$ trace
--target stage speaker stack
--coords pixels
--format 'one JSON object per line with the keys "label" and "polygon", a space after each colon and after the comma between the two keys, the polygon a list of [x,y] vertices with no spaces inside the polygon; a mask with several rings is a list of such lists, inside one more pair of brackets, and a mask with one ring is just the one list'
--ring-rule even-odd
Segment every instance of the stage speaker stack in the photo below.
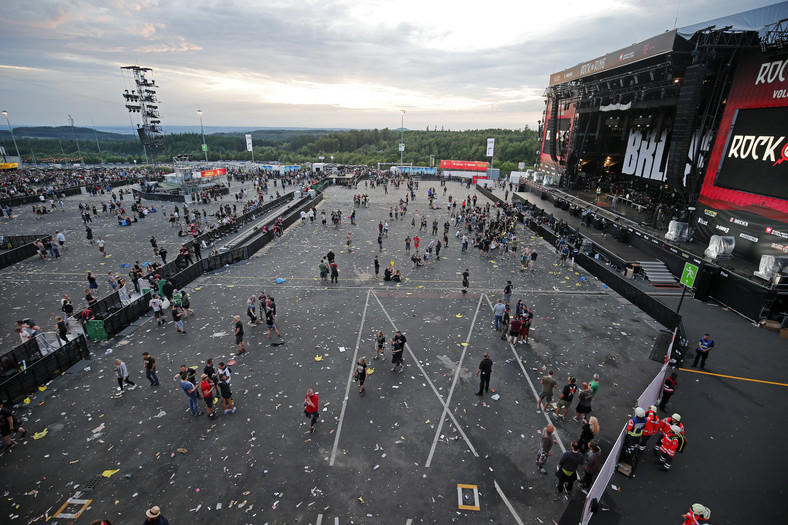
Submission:
{"label": "stage speaker stack", "polygon": [[687,163],[692,136],[695,126],[695,118],[698,113],[698,108],[700,104],[703,91],[703,84],[706,74],[706,66],[702,64],[688,66],[682,85],[676,110],[676,114],[670,147],[668,165],[666,171],[666,182],[671,186],[677,188],[683,188],[685,167]]}

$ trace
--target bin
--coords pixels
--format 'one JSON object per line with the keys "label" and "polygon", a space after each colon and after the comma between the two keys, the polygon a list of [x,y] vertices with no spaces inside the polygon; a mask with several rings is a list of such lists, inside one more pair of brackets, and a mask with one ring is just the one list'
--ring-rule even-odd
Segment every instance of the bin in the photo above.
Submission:
{"label": "bin", "polygon": [[88,320],[86,324],[88,338],[94,341],[108,340],[108,337],[103,320]]}
{"label": "bin", "polygon": [[634,279],[634,275],[640,271],[640,265],[636,263],[630,263],[632,264],[627,264],[625,272],[625,277],[628,279]]}

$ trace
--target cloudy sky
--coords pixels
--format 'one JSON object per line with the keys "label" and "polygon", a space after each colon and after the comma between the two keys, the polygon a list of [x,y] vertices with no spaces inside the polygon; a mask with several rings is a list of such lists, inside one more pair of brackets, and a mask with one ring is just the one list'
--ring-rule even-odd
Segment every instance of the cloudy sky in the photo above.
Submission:
{"label": "cloudy sky", "polygon": [[570,0],[539,2],[531,0],[320,0],[6,0],[0,13],[0,105],[9,112],[12,125],[66,125],[70,113],[78,126],[122,126],[130,124],[121,93],[132,86],[119,67],[133,64],[153,68],[152,77],[158,85],[163,127],[199,124],[197,109],[202,109],[205,126],[388,128],[400,127],[400,109],[405,109],[405,128],[418,129],[435,126],[456,130],[463,129],[535,127],[543,108],[542,95],[550,74],[672,29],[700,22],[774,3],[755,0]]}

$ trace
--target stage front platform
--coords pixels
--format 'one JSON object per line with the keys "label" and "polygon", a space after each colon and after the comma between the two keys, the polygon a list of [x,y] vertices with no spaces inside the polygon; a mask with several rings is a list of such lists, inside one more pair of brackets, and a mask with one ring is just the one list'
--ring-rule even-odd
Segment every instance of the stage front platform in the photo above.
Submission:
{"label": "stage front platform", "polygon": [[[696,298],[703,300],[712,298],[754,321],[769,316],[781,318],[788,312],[782,312],[782,306],[788,299],[788,289],[781,289],[753,276],[752,272],[757,269],[757,265],[737,257],[720,264],[704,258],[703,252],[706,247],[696,243],[675,243],[664,240],[664,232],[647,226],[651,217],[645,217],[645,212],[621,205],[614,213],[608,197],[597,203],[586,201],[579,195],[573,195],[554,188],[549,188],[529,182],[523,186],[527,191],[513,193],[512,203],[543,217],[550,222],[562,220],[574,232],[592,241],[595,251],[623,270],[629,264],[656,259],[663,262],[673,275],[680,278],[686,261],[700,268],[694,291]],[[581,213],[589,208],[593,215],[588,227],[581,226]],[[601,218],[608,220],[608,232],[605,238],[601,237]]]}

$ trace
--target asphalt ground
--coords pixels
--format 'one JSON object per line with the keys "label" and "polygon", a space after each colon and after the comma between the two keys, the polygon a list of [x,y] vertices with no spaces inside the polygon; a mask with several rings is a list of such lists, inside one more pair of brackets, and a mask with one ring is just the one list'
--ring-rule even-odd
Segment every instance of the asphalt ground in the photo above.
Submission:
{"label": "asphalt ground", "polygon": [[[185,320],[187,335],[178,335],[172,323],[158,328],[148,315],[112,341],[90,345],[93,356],[57,379],[22,408],[30,434],[47,431],[40,439],[27,439],[0,459],[8,480],[0,511],[10,522],[69,521],[52,515],[105,472],[93,489],[76,497],[91,500],[76,523],[105,518],[119,523],[142,518],[146,508],[158,504],[169,519],[202,523],[421,523],[454,522],[548,523],[560,520],[569,499],[555,492],[556,479],[539,473],[534,464],[541,430],[549,417],[536,411],[534,388],[547,369],[554,369],[560,386],[570,374],[584,381],[599,372],[602,383],[592,411],[601,421],[601,442],[612,441],[640,393],[660,367],[648,358],[661,326],[581,270],[561,269],[552,247],[520,229],[520,243],[533,242],[540,254],[536,276],[520,273],[517,259],[482,257],[473,247],[463,256],[456,238],[428,268],[413,269],[404,252],[404,238],[419,233],[409,225],[412,214],[448,219],[446,210],[425,210],[427,183],[423,183],[404,221],[393,221],[382,253],[377,246],[377,224],[405,191],[357,190],[371,196],[371,207],[357,209],[357,225],[349,225],[353,190],[329,187],[318,211],[342,209],[344,218],[339,229],[300,222],[251,259],[204,276],[188,287],[195,315]],[[190,416],[184,394],[172,379],[180,364],[201,367],[209,356],[217,362],[233,360],[232,314],[244,315],[246,297],[263,291],[275,295],[282,340],[266,338],[265,326],[245,326],[248,353],[236,360],[231,385],[238,412],[211,419]],[[492,328],[491,304],[500,297],[507,278],[515,283],[513,302],[520,298],[536,312],[529,344],[510,347]],[[42,279],[31,272],[13,274],[15,294],[6,303],[25,311],[46,298],[56,302],[67,286],[77,287],[88,260],[71,262],[80,278]],[[150,252],[147,229],[106,227],[110,260],[91,261],[101,268]],[[374,361],[373,336],[380,329],[390,337],[397,328],[408,336],[404,373],[392,372],[388,360]],[[321,284],[317,273],[318,258],[333,248],[340,268],[339,285]],[[124,359],[138,388],[114,399],[113,359]],[[579,435],[579,425],[570,419],[556,424],[559,441],[547,466],[552,474],[563,447]],[[484,352],[489,352],[494,362],[490,394],[478,399],[475,372]],[[407,280],[399,285],[374,280],[372,265],[374,255],[402,270]],[[302,413],[305,389],[314,388],[320,396],[321,416],[313,436]],[[367,394],[361,398],[350,376],[355,362],[362,355],[374,370],[367,380]],[[157,358],[161,387],[150,388],[141,371],[143,350]],[[476,486],[480,510],[462,510],[458,504],[458,484]],[[178,243],[164,220],[145,223],[163,242]],[[472,277],[469,293],[461,294],[461,273],[467,267]],[[470,192],[451,182],[447,191],[460,199]],[[475,504],[473,487],[460,490],[464,504]],[[59,263],[33,260],[21,264],[52,268]],[[345,252],[346,233],[352,232],[354,253]],[[433,236],[421,233],[423,246]]]}
{"label": "asphalt ground", "polygon": [[[688,443],[686,451],[677,456],[669,473],[659,470],[649,449],[632,480],[616,473],[610,482],[618,489],[609,489],[604,503],[614,508],[597,514],[590,523],[606,525],[635,522],[650,525],[681,522],[680,514],[686,513],[692,503],[699,502],[712,509],[712,523],[734,524],[784,522],[786,483],[780,467],[788,460],[781,438],[788,430],[788,423],[778,415],[788,386],[788,362],[785,358],[788,342],[776,332],[763,329],[729,309],[710,301],[705,303],[693,299],[690,292],[679,309],[689,338],[690,350],[682,368],[678,370],[679,387],[661,417],[679,413],[685,426]],[[707,331],[716,342],[704,371],[691,367],[698,339]],[[679,307],[681,290],[669,291],[652,287],[645,281],[632,281],[672,308]],[[583,231],[612,251],[633,249],[609,238],[601,240],[597,231]],[[562,210],[549,210],[576,228],[579,224],[579,219]],[[521,195],[540,206],[544,203],[531,193]],[[502,198],[503,191],[494,190]]]}

